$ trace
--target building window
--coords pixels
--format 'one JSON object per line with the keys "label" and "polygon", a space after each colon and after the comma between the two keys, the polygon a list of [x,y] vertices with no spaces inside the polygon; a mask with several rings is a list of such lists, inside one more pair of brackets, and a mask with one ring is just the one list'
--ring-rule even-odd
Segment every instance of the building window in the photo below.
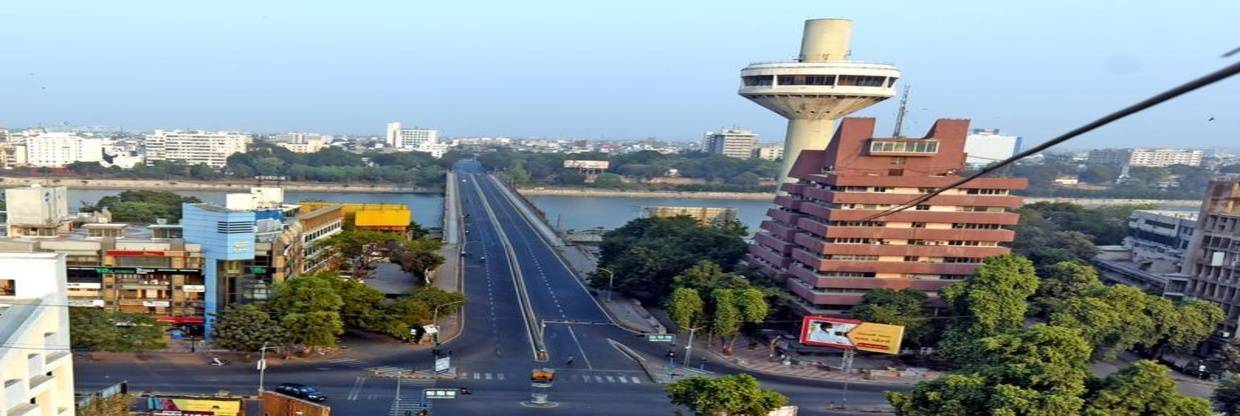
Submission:
{"label": "building window", "polygon": [[16,296],[16,285],[15,280],[11,279],[0,279],[0,296]]}
{"label": "building window", "polygon": [[926,211],[930,210],[930,205],[921,204],[920,205],[916,205],[915,210],[922,211]]}

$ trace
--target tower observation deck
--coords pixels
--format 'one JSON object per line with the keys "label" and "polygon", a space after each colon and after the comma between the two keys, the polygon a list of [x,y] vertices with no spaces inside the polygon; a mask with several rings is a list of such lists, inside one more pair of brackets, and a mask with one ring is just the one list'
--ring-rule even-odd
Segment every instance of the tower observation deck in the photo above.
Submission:
{"label": "tower observation deck", "polygon": [[741,84],[739,94],[788,119],[783,162],[780,173],[780,180],[785,181],[801,150],[824,150],[832,136],[836,119],[846,116],[895,95],[895,83],[901,73],[894,65],[849,61],[852,21],[844,19],[813,19],[805,22],[800,55],[796,60],[787,62],[765,62],[753,63],[741,70]]}

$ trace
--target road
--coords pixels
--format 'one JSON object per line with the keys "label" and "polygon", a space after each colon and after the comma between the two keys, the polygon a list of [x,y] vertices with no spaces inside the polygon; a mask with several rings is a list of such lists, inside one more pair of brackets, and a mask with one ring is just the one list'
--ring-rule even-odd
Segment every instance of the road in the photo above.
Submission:
{"label": "road", "polygon": [[[634,359],[615,346],[623,343],[653,368],[663,368],[668,344],[653,343],[612,323],[604,311],[534,228],[527,222],[476,162],[465,161],[457,166],[465,229],[464,258],[465,324],[461,335],[443,344],[440,349],[452,352],[452,360],[460,379],[432,381],[396,380],[372,376],[367,368],[430,368],[432,361],[431,352],[394,343],[369,343],[355,349],[356,358],[330,360],[325,362],[271,365],[266,376],[268,388],[282,382],[299,382],[314,385],[327,394],[335,415],[399,415],[416,407],[422,388],[468,386],[474,394],[453,400],[436,400],[431,410],[436,415],[502,414],[593,415],[672,414],[674,410],[660,386],[651,380]],[[249,364],[214,367],[196,363],[186,364],[91,362],[79,358],[74,362],[78,390],[96,389],[126,379],[134,389],[167,392],[254,392],[258,373]],[[803,415],[831,414],[822,410],[828,402],[839,402],[845,392],[836,384],[756,375],[765,386],[787,394]],[[526,289],[537,332],[542,331],[548,360],[539,362],[518,294],[519,283]],[[874,405],[885,403],[881,387],[852,385],[847,395],[849,404]],[[557,380],[550,389],[533,389],[528,379],[531,368],[556,368]],[[522,403],[535,391],[546,393],[558,406],[550,409],[525,407]],[[506,237],[515,255],[515,264],[509,264],[501,235]],[[736,371],[708,363],[704,369],[722,374]]]}

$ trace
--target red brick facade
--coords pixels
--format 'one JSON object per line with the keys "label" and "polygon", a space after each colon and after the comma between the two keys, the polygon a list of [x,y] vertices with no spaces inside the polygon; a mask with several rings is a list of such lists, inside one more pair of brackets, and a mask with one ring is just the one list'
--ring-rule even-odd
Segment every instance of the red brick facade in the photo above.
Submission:
{"label": "red brick facade", "polygon": [[914,208],[879,218],[869,217],[960,179],[966,156],[963,149],[970,121],[939,119],[924,138],[874,138],[875,120],[871,118],[845,118],[826,150],[804,152],[797,158],[790,176],[798,182],[785,184],[750,247],[749,262],[784,280],[789,290],[800,297],[805,313],[841,314],[860,302],[865,292],[879,288],[915,288],[935,295],[937,290],[970,274],[984,258],[1007,253],[1019,215],[1009,211],[1021,205],[1022,199],[1009,193],[1027,187],[1025,178],[980,178],[934,198]]}

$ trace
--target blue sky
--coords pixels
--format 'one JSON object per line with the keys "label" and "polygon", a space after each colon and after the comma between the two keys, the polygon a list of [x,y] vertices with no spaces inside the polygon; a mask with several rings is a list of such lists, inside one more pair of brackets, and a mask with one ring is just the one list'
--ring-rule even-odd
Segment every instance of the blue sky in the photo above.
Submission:
{"label": "blue sky", "polygon": [[[953,2],[873,1],[439,1],[341,1],[193,1],[72,1],[8,3],[0,11],[0,125],[12,128],[38,124],[109,125],[131,129],[184,128],[379,134],[388,120],[440,129],[448,136],[483,135],[695,139],[705,130],[729,126],[754,127],[766,142],[783,140],[784,120],[736,95],[738,70],[752,61],[795,57],[804,18],[837,17],[854,19],[853,59],[896,63],[913,89],[907,133],[921,133],[937,117],[972,118],[976,127],[996,127],[1036,143],[1111,110],[1232,62],[1218,56],[1240,45],[1240,1],[965,1]],[[1080,139],[1073,147],[1134,146],[1219,146],[1240,144],[1240,79],[1233,79]],[[889,133],[897,102],[890,99],[859,114],[878,117],[883,134]]]}

